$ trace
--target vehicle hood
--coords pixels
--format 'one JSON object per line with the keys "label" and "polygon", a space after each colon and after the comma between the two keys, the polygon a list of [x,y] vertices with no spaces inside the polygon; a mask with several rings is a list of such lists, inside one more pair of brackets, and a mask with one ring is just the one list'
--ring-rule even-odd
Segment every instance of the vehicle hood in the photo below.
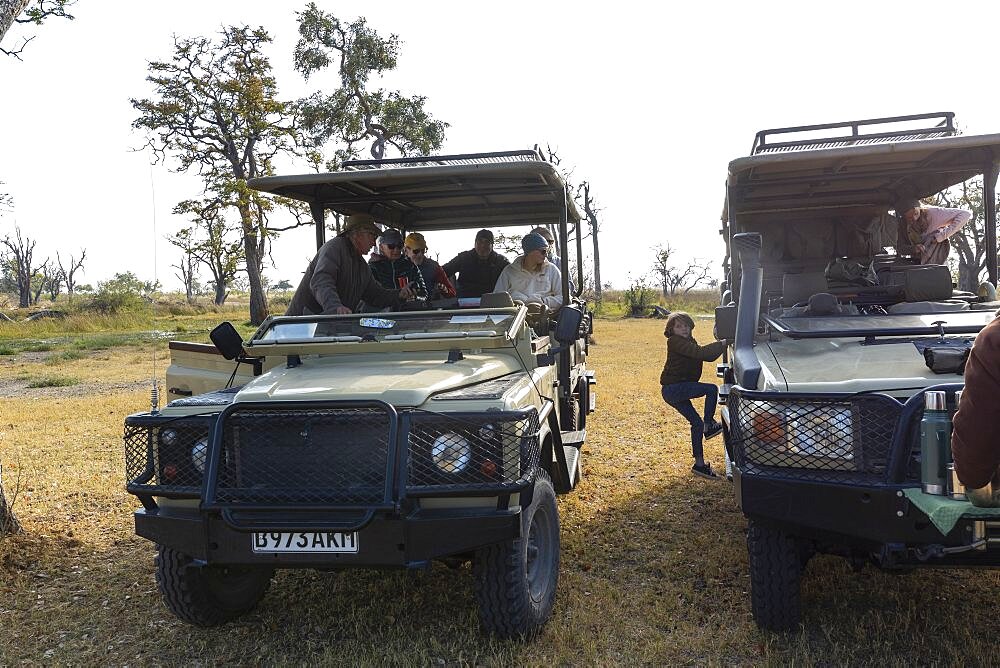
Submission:
{"label": "vehicle hood", "polygon": [[419,355],[407,355],[405,359],[392,359],[382,355],[303,357],[301,365],[291,368],[277,367],[247,384],[237,395],[236,402],[272,401],[381,400],[396,406],[419,406],[433,394],[500,377],[521,370],[517,361],[506,355],[464,354],[464,360],[447,362],[448,352],[436,352]]}
{"label": "vehicle hood", "polygon": [[[962,376],[955,374],[936,374],[927,367],[923,355],[913,342],[934,339],[876,339],[875,343],[866,344],[859,338],[838,338],[834,339],[811,339],[771,341],[766,344],[767,354],[759,354],[760,361],[784,387],[767,388],[795,392],[854,392],[872,390],[890,391],[894,389],[920,388],[939,383],[962,382]],[[971,337],[958,337],[971,342]]]}

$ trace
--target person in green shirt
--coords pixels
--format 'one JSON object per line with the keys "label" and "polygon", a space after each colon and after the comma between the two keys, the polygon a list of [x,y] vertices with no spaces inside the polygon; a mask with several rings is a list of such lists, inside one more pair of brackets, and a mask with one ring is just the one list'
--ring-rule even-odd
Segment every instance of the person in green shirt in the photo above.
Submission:
{"label": "person in green shirt", "polygon": [[[718,398],[717,385],[700,382],[703,362],[716,360],[725,349],[727,342],[723,340],[700,346],[691,334],[695,324],[691,316],[683,312],[674,312],[667,319],[664,334],[667,339],[667,357],[660,379],[662,396],[665,402],[679,412],[691,424],[691,438],[694,463],[691,471],[696,475],[711,479],[718,477],[703,456],[703,439],[710,439],[722,432],[722,425],[714,419]],[[699,415],[690,400],[705,396],[703,416]]]}

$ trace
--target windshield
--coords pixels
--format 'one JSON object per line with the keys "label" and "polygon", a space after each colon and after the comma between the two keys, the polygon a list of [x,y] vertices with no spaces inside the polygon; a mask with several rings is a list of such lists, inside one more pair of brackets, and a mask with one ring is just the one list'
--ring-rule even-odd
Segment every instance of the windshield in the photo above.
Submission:
{"label": "windshield", "polygon": [[488,338],[506,335],[516,319],[517,309],[509,308],[458,313],[447,311],[404,313],[353,314],[342,316],[319,316],[276,319],[257,332],[251,340],[251,344],[321,342],[342,343],[447,338]]}
{"label": "windshield", "polygon": [[764,320],[780,333],[791,338],[821,338],[845,336],[894,335],[937,334],[959,334],[976,333],[996,316],[993,311],[984,310],[921,314],[794,317],[773,317],[765,315]]}

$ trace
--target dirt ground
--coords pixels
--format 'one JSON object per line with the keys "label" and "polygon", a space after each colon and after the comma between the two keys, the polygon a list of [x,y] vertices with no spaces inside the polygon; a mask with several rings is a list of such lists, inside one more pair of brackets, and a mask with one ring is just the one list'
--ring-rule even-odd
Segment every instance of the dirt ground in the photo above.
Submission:
{"label": "dirt ground", "polygon": [[[153,545],[134,536],[131,513],[137,504],[124,490],[121,426],[126,414],[148,409],[149,357],[134,349],[114,349],[53,365],[43,356],[0,360],[0,388],[9,388],[0,401],[0,462],[25,532],[0,541],[0,665],[220,665],[647,665],[690,664],[994,664],[1000,617],[993,613],[1000,577],[996,572],[924,571],[895,575],[868,568],[855,573],[843,559],[819,556],[810,562],[803,582],[804,620],[798,631],[780,636],[759,631],[750,618],[744,518],[736,506],[732,484],[692,477],[687,425],[661,402],[657,378],[663,361],[662,321],[599,321],[591,361],[598,374],[598,411],[589,417],[583,481],[574,492],[559,498],[563,558],[554,616],[537,638],[524,642],[497,642],[479,633],[469,568],[436,567],[421,573],[386,571],[280,571],[258,609],[221,629],[197,629],[176,620],[162,604],[153,577]],[[30,389],[19,384],[52,373],[79,379],[76,386]],[[721,468],[722,445],[720,438],[707,442],[707,457]],[[710,320],[700,320],[694,336],[710,339]],[[704,381],[715,382],[713,365],[705,365]]]}

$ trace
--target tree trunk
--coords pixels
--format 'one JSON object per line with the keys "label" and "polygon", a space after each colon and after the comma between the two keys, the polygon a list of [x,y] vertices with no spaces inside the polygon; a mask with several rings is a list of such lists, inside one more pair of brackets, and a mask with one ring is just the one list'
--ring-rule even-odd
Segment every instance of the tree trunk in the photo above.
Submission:
{"label": "tree trunk", "polygon": [[214,303],[218,306],[223,306],[228,295],[225,282],[218,278],[215,282],[215,292]]}
{"label": "tree trunk", "polygon": [[595,295],[597,300],[601,300],[602,296],[602,285],[600,275],[600,259],[598,239],[598,224],[596,215],[590,208],[589,184],[584,184],[584,197],[585,211],[590,224],[593,247],[594,284]]}
{"label": "tree trunk", "polygon": [[11,533],[16,533],[20,532],[22,528],[7,501],[2,482],[2,476],[0,476],[0,536]]}
{"label": "tree trunk", "polygon": [[32,0],[0,0],[0,43],[5,35],[12,25],[14,21],[27,7]]}
{"label": "tree trunk", "polygon": [[250,289],[250,315],[251,323],[256,326],[261,324],[269,315],[268,306],[261,276],[261,259],[258,244],[258,229],[253,220],[253,215],[248,204],[240,204],[239,211],[241,216],[246,267]]}

